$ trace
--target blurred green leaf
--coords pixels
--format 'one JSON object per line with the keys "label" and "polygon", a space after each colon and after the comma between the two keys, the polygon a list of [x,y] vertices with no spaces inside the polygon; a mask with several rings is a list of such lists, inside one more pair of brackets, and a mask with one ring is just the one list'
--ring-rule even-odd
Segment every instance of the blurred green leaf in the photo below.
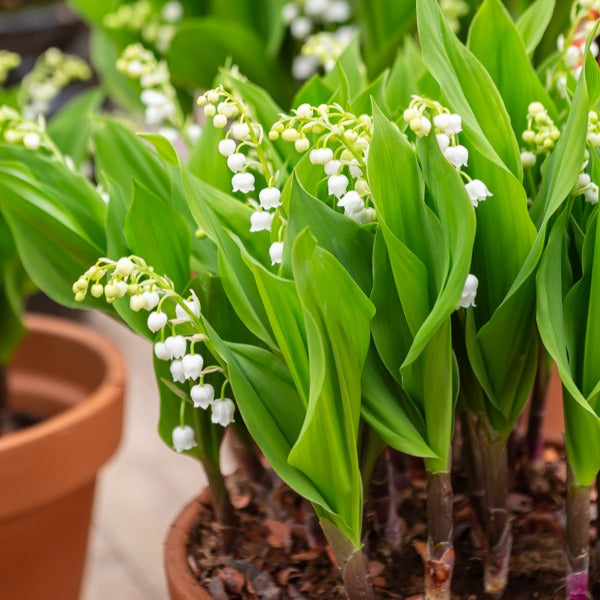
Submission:
{"label": "blurred green leaf", "polygon": [[545,32],[551,20],[555,6],[555,0],[537,0],[532,2],[525,12],[520,16],[516,24],[519,32],[525,44],[526,50],[528,55],[532,55],[538,45],[543,38]]}

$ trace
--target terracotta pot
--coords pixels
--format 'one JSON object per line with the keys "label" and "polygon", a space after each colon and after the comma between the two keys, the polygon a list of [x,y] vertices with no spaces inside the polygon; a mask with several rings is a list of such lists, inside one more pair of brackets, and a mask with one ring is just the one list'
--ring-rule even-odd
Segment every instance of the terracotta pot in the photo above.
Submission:
{"label": "terracotta pot", "polygon": [[113,346],[92,330],[62,319],[31,315],[26,318],[28,333],[14,356],[8,375],[9,405],[17,410],[47,417],[39,424],[0,438],[0,596],[4,600],[76,600],[79,595],[91,516],[96,472],[115,450],[121,437],[125,370],[123,360]]}
{"label": "terracotta pot", "polygon": [[164,554],[166,576],[171,600],[213,600],[212,596],[201,586],[193,575],[190,569],[187,556],[187,545],[189,534],[201,510],[206,510],[206,505],[210,503],[210,495],[208,491],[204,491],[200,496],[189,503],[177,516],[166,535]]}

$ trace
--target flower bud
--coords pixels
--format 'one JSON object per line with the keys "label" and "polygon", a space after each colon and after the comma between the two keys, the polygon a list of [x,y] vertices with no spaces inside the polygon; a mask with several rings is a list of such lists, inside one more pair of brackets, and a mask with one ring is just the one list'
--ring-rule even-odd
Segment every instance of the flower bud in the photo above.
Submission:
{"label": "flower bud", "polygon": [[282,139],[287,142],[295,142],[299,137],[299,132],[292,128],[287,128],[289,129],[284,129],[284,130],[281,134]]}
{"label": "flower bud", "polygon": [[246,156],[242,153],[235,153],[227,156],[227,165],[232,172],[236,173],[240,171],[244,166],[246,162]]}
{"label": "flower bud", "polygon": [[126,277],[130,275],[134,268],[134,263],[130,259],[126,257],[122,257],[116,262],[115,272],[120,275]]}
{"label": "flower bud", "polygon": [[585,200],[591,204],[598,204],[599,188],[595,183],[590,183],[587,190],[584,193]]}
{"label": "flower bud", "polygon": [[161,329],[167,324],[168,318],[166,313],[154,311],[148,315],[147,323],[148,329],[153,332],[157,332]]}
{"label": "flower bud", "polygon": [[301,118],[307,119],[311,119],[313,111],[311,106],[307,103],[303,103],[294,111],[297,116]]}
{"label": "flower bud", "polygon": [[404,120],[408,123],[409,123],[415,119],[420,118],[421,115],[417,109],[410,107],[404,111],[403,116]]}
{"label": "flower bud", "polygon": [[209,103],[213,104],[217,102],[218,102],[219,98],[220,98],[220,94],[214,90],[211,90],[207,92],[206,96]]}
{"label": "flower bud", "polygon": [[227,157],[231,156],[236,150],[236,143],[233,139],[224,139],[219,142],[218,148],[219,152],[222,156]]}
{"label": "flower bud", "polygon": [[216,110],[215,106],[211,104],[208,104],[204,106],[203,111],[205,116],[211,118],[215,116],[216,114]]}
{"label": "flower bud", "polygon": [[100,298],[103,295],[104,291],[102,284],[97,283],[92,285],[90,291],[92,296],[96,298]]}
{"label": "flower bud", "polygon": [[436,138],[441,151],[442,151],[443,154],[449,146],[450,144],[450,140],[448,135],[444,133],[436,134]]}
{"label": "flower bud", "polygon": [[38,133],[34,132],[29,132],[24,135],[23,140],[23,144],[27,150],[36,150],[40,147],[41,139]]}
{"label": "flower bud", "polygon": [[194,407],[206,410],[210,406],[214,399],[214,389],[211,384],[205,383],[207,384],[198,384],[193,386],[190,391],[190,395],[194,405]]}
{"label": "flower bud", "polygon": [[215,128],[219,129],[223,129],[227,124],[227,117],[221,114],[218,114],[213,117],[213,124]]}
{"label": "flower bud", "polygon": [[306,151],[310,147],[310,143],[308,139],[305,137],[299,137],[295,142],[295,150],[301,153]]}
{"label": "flower bud", "polygon": [[249,136],[250,132],[249,126],[245,123],[235,123],[231,129],[231,133],[234,138],[238,140],[243,140]]}
{"label": "flower bud", "polygon": [[528,168],[534,166],[536,162],[537,158],[535,154],[531,152],[527,151],[522,151],[521,154],[521,160],[523,167]]}
{"label": "flower bud", "polygon": [[173,429],[172,436],[173,446],[176,451],[180,453],[186,450],[190,450],[196,446],[194,429],[187,425],[185,426],[178,426]]}

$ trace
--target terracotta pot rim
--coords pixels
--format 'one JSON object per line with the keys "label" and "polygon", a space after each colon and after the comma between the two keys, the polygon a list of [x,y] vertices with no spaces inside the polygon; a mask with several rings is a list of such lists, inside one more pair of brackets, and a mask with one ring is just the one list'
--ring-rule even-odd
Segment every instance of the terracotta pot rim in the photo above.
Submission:
{"label": "terracotta pot rim", "polygon": [[210,504],[210,492],[207,488],[198,496],[184,506],[171,525],[167,533],[164,544],[164,564],[171,600],[213,600],[212,596],[203,588],[191,572],[188,561],[187,546],[190,531],[195,522],[202,507]]}
{"label": "terracotta pot rim", "polygon": [[87,347],[98,355],[106,366],[106,375],[93,392],[87,397],[85,402],[80,403],[62,412],[28,428],[0,437],[0,454],[5,453],[15,447],[30,443],[40,438],[65,428],[74,427],[105,406],[114,402],[112,395],[116,388],[122,388],[126,375],[126,371],[122,357],[116,347],[95,330],[62,318],[38,314],[27,314],[24,319],[26,329],[46,334],[59,336],[73,342]]}

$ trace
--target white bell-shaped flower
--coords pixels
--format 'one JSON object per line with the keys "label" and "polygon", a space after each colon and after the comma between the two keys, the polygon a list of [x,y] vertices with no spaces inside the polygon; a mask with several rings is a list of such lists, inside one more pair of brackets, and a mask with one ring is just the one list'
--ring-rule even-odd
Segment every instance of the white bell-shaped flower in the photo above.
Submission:
{"label": "white bell-shaped flower", "polygon": [[235,410],[235,405],[231,399],[227,398],[213,400],[211,419],[212,423],[218,424],[225,427],[233,421],[233,417]]}
{"label": "white bell-shaped flower", "polygon": [[364,203],[362,199],[358,193],[354,190],[350,190],[341,197],[337,202],[337,206],[342,207],[345,209],[350,205],[355,206],[359,203],[361,204],[361,208],[364,207]]}
{"label": "white bell-shaped flower", "polygon": [[[146,307],[145,298],[140,294],[136,294],[130,297],[130,307],[132,311],[137,312]],[[92,294],[96,297],[94,293],[94,289],[92,289]]]}
{"label": "white bell-shaped flower", "polygon": [[461,145],[457,145],[448,147],[444,153],[444,155],[447,159],[454,167],[459,168],[467,165],[468,159],[468,149]]}
{"label": "white bell-shaped flower", "polygon": [[130,259],[126,257],[121,257],[117,262],[115,268],[115,272],[120,275],[124,277],[128,277],[132,272],[134,268],[134,263]]}
{"label": "white bell-shaped flower", "polygon": [[239,191],[243,193],[249,193],[250,191],[254,191],[255,187],[254,186],[255,178],[253,174],[245,172],[247,173],[237,173],[233,176],[232,181],[232,191],[235,192]]}
{"label": "white bell-shaped flower", "polygon": [[441,151],[443,153],[446,151],[450,144],[450,140],[448,135],[444,133],[436,134],[436,138]]}
{"label": "white bell-shaped flower", "polygon": [[456,135],[462,131],[462,119],[459,114],[454,113],[449,115],[449,121],[447,126],[444,132],[449,135]]}
{"label": "white bell-shaped flower", "polygon": [[145,302],[145,309],[149,311],[155,308],[158,304],[160,300],[159,293],[152,291],[153,292],[147,291],[142,294]]}
{"label": "white bell-shaped flower", "polygon": [[522,165],[526,168],[533,167],[536,163],[537,157],[533,152],[527,151],[522,151],[520,156]]}
{"label": "white bell-shaped flower", "polygon": [[312,164],[317,165],[317,164],[324,165],[331,161],[334,155],[332,150],[329,148],[317,148],[319,149],[314,149],[310,152],[309,159]]}
{"label": "white bell-shaped flower", "polygon": [[31,150],[36,150],[40,147],[41,143],[41,138],[39,134],[35,132],[31,131],[24,135],[23,140],[23,144],[26,149]]}
{"label": "white bell-shaped flower", "polygon": [[290,24],[290,31],[292,35],[295,39],[301,40],[307,37],[310,33],[312,29],[312,22],[308,18],[299,16],[292,20]]}
{"label": "white bell-shaped flower", "polygon": [[187,379],[195,380],[199,378],[204,364],[204,361],[202,356],[198,354],[186,354],[182,360],[182,366],[184,378]]}
{"label": "white bell-shaped flower", "polygon": [[163,328],[167,323],[168,318],[166,313],[154,311],[148,314],[147,325],[151,332],[156,332]]}
{"label": "white bell-shaped flower", "polygon": [[227,165],[232,172],[237,173],[243,168],[246,162],[246,156],[242,153],[233,153],[227,157]]}
{"label": "white bell-shaped flower", "polygon": [[154,346],[154,352],[157,358],[161,360],[170,360],[171,356],[170,352],[164,342],[157,342]]}
{"label": "white bell-shaped flower", "polygon": [[173,446],[176,451],[180,453],[186,450],[190,450],[196,446],[195,435],[193,428],[187,425],[185,426],[178,426],[173,429],[172,436]]}
{"label": "white bell-shaped flower", "polygon": [[235,140],[228,138],[229,139],[224,139],[219,142],[218,147],[219,152],[222,156],[227,157],[231,156],[235,151],[237,146]]}
{"label": "white bell-shaped flower", "polygon": [[465,184],[465,188],[473,205],[473,206],[477,207],[478,203],[484,201],[487,197],[491,197],[493,195],[488,189],[486,185],[480,180],[475,179]]}
{"label": "white bell-shaped flower", "polygon": [[251,223],[250,232],[271,231],[272,224],[273,218],[273,214],[266,211],[256,211],[250,216]]}
{"label": "white bell-shaped flower", "polygon": [[233,137],[237,140],[243,140],[247,138],[250,134],[250,130],[248,124],[244,123],[235,123],[231,128],[231,133]]}
{"label": "white bell-shaped flower", "polygon": [[598,186],[594,183],[590,183],[587,188],[584,192],[584,196],[587,202],[594,204],[598,204],[599,190]]}
{"label": "white bell-shaped flower", "polygon": [[140,98],[143,104],[147,106],[155,106],[160,107],[169,101],[168,97],[163,93],[157,90],[151,89],[146,89],[141,92]]}
{"label": "white bell-shaped flower", "polygon": [[180,2],[176,0],[171,0],[165,4],[162,9],[161,14],[164,20],[170,23],[174,23],[180,20],[183,16],[183,8]]}
{"label": "white bell-shaped flower", "polygon": [[272,265],[279,264],[282,262],[283,248],[284,245],[283,242],[273,242],[269,249],[269,253]]}
{"label": "white bell-shaped flower", "polygon": [[324,166],[324,170],[326,175],[331,176],[337,175],[342,167],[342,162],[339,160],[329,160]]}
{"label": "white bell-shaped flower", "polygon": [[[194,316],[199,317],[200,313],[200,304],[198,299],[194,294],[191,300],[184,301],[185,306],[191,311]],[[191,321],[191,318],[187,311],[181,306],[177,303],[175,310],[176,315],[176,319],[180,321]]]}
{"label": "white bell-shaped flower", "polygon": [[165,343],[167,349],[169,353],[170,358],[180,358],[184,356],[186,352],[187,343],[184,337],[180,335],[176,335],[174,336],[170,336],[166,338]]}
{"label": "white bell-shaped flower", "polygon": [[458,308],[462,307],[467,308],[476,306],[475,301],[478,285],[478,280],[476,276],[472,274],[468,274],[461,297]]}
{"label": "white bell-shaped flower", "polygon": [[259,199],[261,206],[265,209],[273,209],[281,206],[280,197],[281,197],[281,193],[279,189],[275,187],[268,187],[262,189],[259,193]]}
{"label": "white bell-shaped flower", "polygon": [[312,109],[311,105],[307,103],[303,103],[294,111],[295,113],[298,117],[308,119],[312,117],[313,110]]}
{"label": "white bell-shaped flower", "polygon": [[170,370],[173,381],[180,383],[184,383],[186,379],[184,374],[182,361],[178,359],[172,361],[170,365]]}
{"label": "white bell-shaped flower", "polygon": [[434,116],[433,121],[434,126],[438,129],[445,133],[450,123],[450,113],[442,113]]}
{"label": "white bell-shaped flower", "polygon": [[355,178],[358,178],[363,176],[363,172],[359,165],[359,164],[357,159],[353,159],[349,164],[349,171],[351,176]]}
{"label": "white bell-shaped flower", "polygon": [[334,195],[338,198],[345,194],[348,186],[349,181],[347,177],[343,175],[334,175],[328,178],[328,192],[330,195]]}
{"label": "white bell-shaped flower", "polygon": [[190,391],[190,395],[194,405],[194,407],[206,410],[210,406],[214,399],[214,389],[211,384],[205,383],[207,384],[198,384],[193,386]]}

